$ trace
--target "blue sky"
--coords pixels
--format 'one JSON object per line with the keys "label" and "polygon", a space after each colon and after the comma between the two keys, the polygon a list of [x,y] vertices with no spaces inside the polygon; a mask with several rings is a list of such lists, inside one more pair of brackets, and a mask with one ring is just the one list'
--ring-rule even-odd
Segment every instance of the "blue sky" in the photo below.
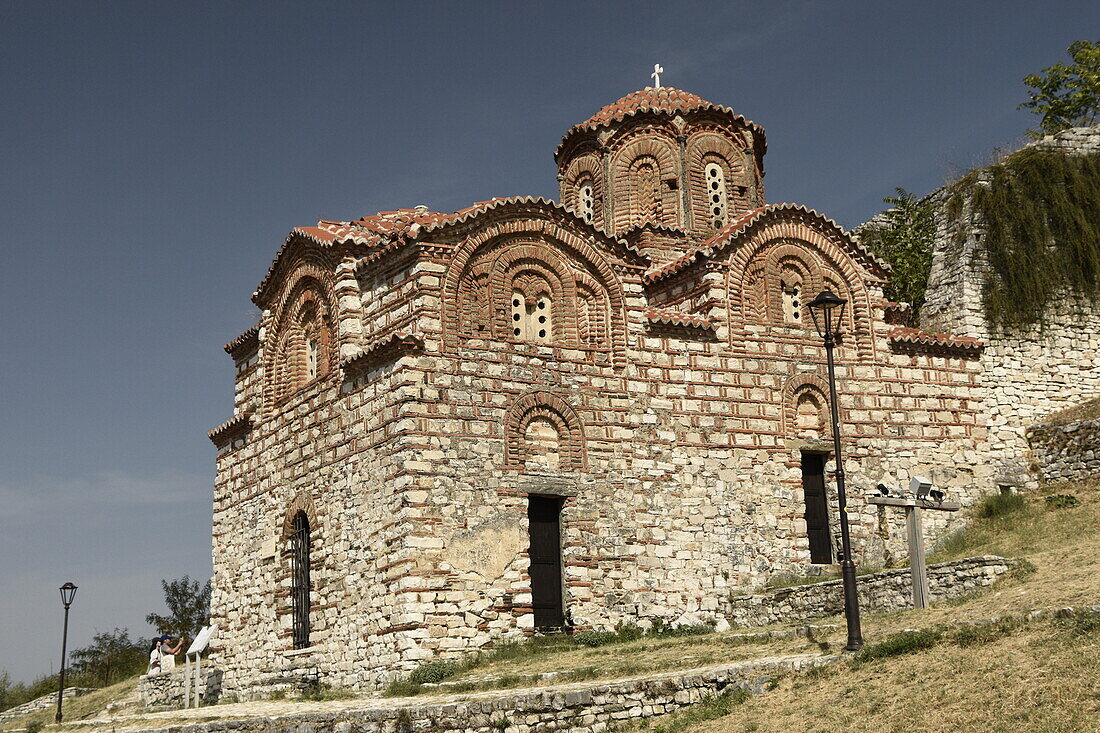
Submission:
{"label": "blue sky", "polygon": [[897,185],[922,194],[1000,147],[1017,144],[1034,118],[1015,106],[1026,98],[1021,76],[1063,60],[1070,41],[1096,36],[1100,15],[1097,3],[951,2],[556,2],[552,3],[28,2],[0,1],[0,133],[4,142],[0,180],[0,336],[4,357],[0,362],[0,667],[22,680],[57,669],[61,614],[57,587],[69,579],[80,586],[72,613],[70,641],[78,646],[116,625],[147,635],[144,614],[161,606],[160,578],[210,575],[209,528],[214,452],[204,433],[231,416],[233,367],[220,347],[256,321],[249,297],[291,227],[422,203],[446,212],[496,195],[557,194],[552,152],[566,129],[607,103],[647,84],[655,61],[665,66],[664,82],[733,108],[767,128],[767,200],[805,203],[851,227],[870,217]]}

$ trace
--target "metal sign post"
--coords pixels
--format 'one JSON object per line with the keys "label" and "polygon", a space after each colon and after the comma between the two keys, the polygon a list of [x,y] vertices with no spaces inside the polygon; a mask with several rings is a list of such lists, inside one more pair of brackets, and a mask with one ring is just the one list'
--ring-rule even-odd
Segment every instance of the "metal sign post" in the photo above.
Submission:
{"label": "metal sign post", "polygon": [[905,509],[912,580],[913,607],[922,609],[928,606],[929,594],[922,524],[922,510],[927,509],[945,511],[959,511],[961,507],[960,503],[910,497],[900,498],[896,497],[868,496],[865,501],[870,504],[885,506],[901,507]]}

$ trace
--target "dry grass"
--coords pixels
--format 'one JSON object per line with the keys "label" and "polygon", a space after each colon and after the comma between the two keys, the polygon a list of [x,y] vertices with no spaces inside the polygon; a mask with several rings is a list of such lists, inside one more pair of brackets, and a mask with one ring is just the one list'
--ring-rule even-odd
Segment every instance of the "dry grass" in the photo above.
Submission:
{"label": "dry grass", "polygon": [[1081,421],[1092,420],[1100,418],[1100,396],[1070,408],[1065,409],[1048,416],[1041,422],[1046,425],[1064,425],[1072,422]]}
{"label": "dry grass", "polygon": [[1100,729],[1100,634],[1074,635],[1052,621],[1027,626],[1009,636],[983,645],[965,647],[947,643],[916,653],[863,664],[855,668],[841,664],[807,677],[792,677],[782,680],[774,691],[736,707],[729,715],[685,730],[694,733],[729,733],[745,731],[896,731],[900,733],[943,731],[975,732],[984,731],[1087,731]]}
{"label": "dry grass", "polygon": [[[83,720],[94,717],[110,703],[123,699],[131,695],[136,689],[138,678],[134,677],[77,698],[66,699],[63,704],[64,721]],[[0,729],[6,731],[22,729],[32,722],[40,722],[47,725],[53,725],[56,708],[51,708],[38,711],[5,723]]]}

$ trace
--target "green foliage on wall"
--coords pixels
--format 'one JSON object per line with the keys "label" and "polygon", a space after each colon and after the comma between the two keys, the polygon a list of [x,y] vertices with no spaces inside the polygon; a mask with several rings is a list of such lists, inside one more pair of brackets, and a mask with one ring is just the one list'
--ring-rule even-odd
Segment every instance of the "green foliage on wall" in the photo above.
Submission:
{"label": "green foliage on wall", "polygon": [[[1031,147],[1016,152],[995,165],[969,173],[949,188],[948,215],[959,221],[966,199],[971,202],[973,223],[984,228],[980,250],[989,267],[983,290],[983,309],[991,325],[1007,330],[1041,323],[1050,301],[1061,292],[1069,292],[1095,301],[1100,295],[1100,154],[1068,155],[1063,151]],[[954,244],[961,246],[972,229],[960,220]]]}
{"label": "green foliage on wall", "polygon": [[1070,127],[1095,124],[1100,116],[1100,41],[1077,40],[1066,49],[1073,61],[1071,65],[1060,63],[1044,69],[1042,75],[1033,74],[1024,77],[1023,81],[1029,88],[1029,101],[1018,106],[1041,116],[1040,131],[1028,131],[1035,137],[1059,132]]}
{"label": "green foliage on wall", "polygon": [[882,199],[892,207],[883,213],[886,222],[868,227],[861,237],[865,244],[878,256],[890,263],[892,270],[889,282],[884,288],[884,295],[890,300],[909,303],[913,308],[911,319],[912,325],[916,325],[920,310],[925,301],[925,294],[932,262],[933,243],[935,232],[934,205],[931,201],[919,200],[902,188],[897,188],[895,196]]}

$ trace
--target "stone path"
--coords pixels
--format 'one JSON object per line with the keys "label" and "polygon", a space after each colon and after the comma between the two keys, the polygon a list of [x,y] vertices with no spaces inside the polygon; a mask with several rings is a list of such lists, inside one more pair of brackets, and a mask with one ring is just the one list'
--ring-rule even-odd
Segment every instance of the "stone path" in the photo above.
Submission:
{"label": "stone path", "polygon": [[276,701],[250,702],[65,723],[65,727],[85,731],[134,732],[172,729],[173,733],[210,733],[229,730],[241,733],[349,733],[356,731],[390,733],[419,730],[461,733],[505,732],[510,733],[546,732],[603,731],[612,723],[667,714],[721,690],[734,687],[759,693],[776,674],[799,672],[836,662],[840,655],[803,654],[761,658],[737,663],[608,680],[570,683],[530,688],[396,698],[358,698],[353,700],[320,702]]}

